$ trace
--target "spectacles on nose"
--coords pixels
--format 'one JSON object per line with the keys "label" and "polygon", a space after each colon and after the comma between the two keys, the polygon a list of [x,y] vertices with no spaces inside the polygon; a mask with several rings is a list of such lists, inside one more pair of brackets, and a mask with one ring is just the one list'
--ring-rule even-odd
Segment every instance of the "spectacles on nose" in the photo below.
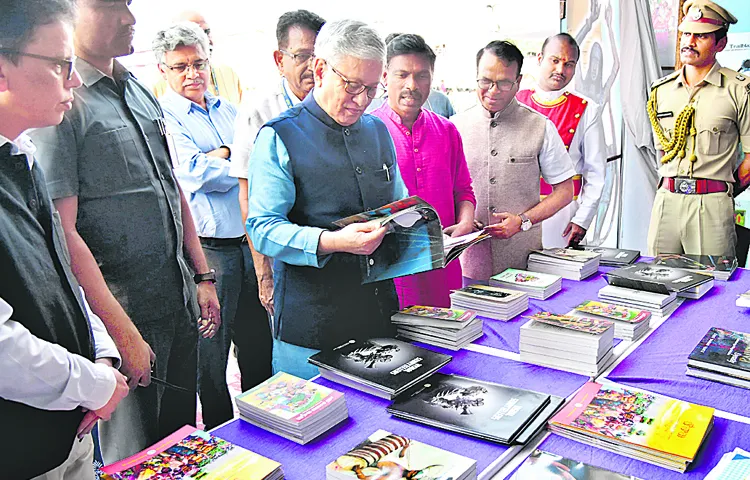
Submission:
{"label": "spectacles on nose", "polygon": [[292,53],[282,49],[278,49],[281,53],[290,57],[297,65],[301,65],[306,63],[312,59],[314,55],[310,53]]}
{"label": "spectacles on nose", "polygon": [[0,52],[6,53],[11,55],[15,55],[48,61],[53,63],[56,67],[56,73],[61,74],[65,73],[66,81],[71,81],[75,67],[75,57],[68,59],[64,59],[28,53],[10,49],[0,48]]}
{"label": "spectacles on nose", "polygon": [[190,68],[197,72],[206,70],[209,65],[209,60],[198,60],[188,64],[179,63],[181,64],[172,65],[162,64],[175,73],[181,74],[185,72]]}
{"label": "spectacles on nose", "polygon": [[345,76],[336,70],[333,66],[329,64],[331,70],[341,78],[345,84],[344,89],[349,95],[358,95],[365,91],[368,98],[372,100],[373,99],[382,97],[385,92],[385,88],[382,83],[379,82],[376,86],[368,86],[358,82],[348,80]]}
{"label": "spectacles on nose", "polygon": [[495,81],[490,80],[485,78],[480,78],[482,79],[477,79],[477,84],[480,89],[485,90],[490,90],[494,86],[500,91],[507,92],[511,90],[518,81],[501,80]]}

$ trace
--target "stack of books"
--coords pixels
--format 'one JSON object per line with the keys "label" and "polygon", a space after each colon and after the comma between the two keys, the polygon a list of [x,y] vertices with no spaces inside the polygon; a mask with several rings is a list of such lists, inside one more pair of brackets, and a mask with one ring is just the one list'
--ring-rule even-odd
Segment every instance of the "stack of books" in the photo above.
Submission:
{"label": "stack of books", "polygon": [[490,285],[523,292],[527,293],[530,298],[545,300],[561,290],[562,286],[562,278],[558,275],[552,275],[509,268],[504,271],[491,277],[489,281]]}
{"label": "stack of books", "polygon": [[568,315],[560,315],[547,312],[541,312],[530,317],[531,320],[521,327],[519,345],[521,361],[589,376],[595,376],[602,372],[613,360],[614,324],[608,320]]}
{"label": "stack of books", "polygon": [[642,309],[650,311],[654,317],[664,318],[674,312],[680,304],[677,297],[676,293],[672,292],[665,294],[644,291],[610,285],[608,285],[599,290],[598,294],[598,298],[604,302],[616,304],[635,309]]}
{"label": "stack of books", "polygon": [[531,271],[559,275],[563,278],[574,280],[581,280],[589,277],[598,271],[599,266],[600,254],[584,250],[580,250],[569,248],[556,248],[552,249],[536,250],[529,255],[527,268]]}
{"label": "stack of books", "polygon": [[516,472],[511,475],[507,480],[535,480],[539,479],[548,480],[558,479],[577,480],[639,480],[638,478],[628,475],[623,475],[555,454],[536,449],[523,463]]}
{"label": "stack of books", "polygon": [[319,368],[321,376],[330,380],[373,395],[391,400],[401,393],[424,380],[452,360],[451,356],[431,351],[399,340],[388,338],[374,338],[366,340],[351,340],[347,343],[329,350],[324,350],[310,357],[308,361]]}
{"label": "stack of books", "polygon": [[101,480],[181,479],[199,479],[203,478],[275,480],[284,479],[284,474],[279,463],[199,430],[192,426],[184,426],[179,430],[156,444],[126,459],[106,466],[101,469]]}
{"label": "stack of books", "polygon": [[236,403],[242,419],[259,427],[300,444],[306,444],[334,427],[348,418],[348,411],[344,395],[328,388],[283,372],[279,372],[269,379],[236,397]]}
{"label": "stack of books", "polygon": [[687,363],[687,375],[750,389],[750,334],[720,328],[712,327],[690,354]]}
{"label": "stack of books", "polygon": [[714,286],[714,279],[709,275],[702,274],[687,270],[660,265],[639,263],[634,265],[615,269],[605,274],[608,284],[632,289],[663,294],[675,293],[679,296],[686,298],[696,299],[700,298]]}
{"label": "stack of books", "polygon": [[627,387],[589,382],[583,386],[575,396],[549,423],[550,430],[562,436],[615,453],[680,472],[684,472],[692,462],[713,425],[714,409]]}
{"label": "stack of books", "polygon": [[326,480],[377,479],[402,479],[469,480],[477,478],[477,466],[475,460],[399,435],[382,430],[378,430],[348,452],[340,456],[326,467]]}
{"label": "stack of books", "polygon": [[575,311],[578,315],[591,317],[608,319],[614,323],[614,337],[619,339],[633,341],[638,339],[649,330],[649,320],[652,314],[649,310],[633,309],[619,305],[588,300],[575,307]]}
{"label": "stack of books", "polygon": [[564,402],[564,398],[523,389],[516,388],[456,375],[447,375],[436,373],[424,382],[417,385],[397,398],[388,408],[388,412],[397,417],[470,436],[506,445],[517,444],[524,444],[540,430]]}
{"label": "stack of books", "polygon": [[737,258],[733,256],[689,255],[691,254],[662,254],[654,258],[652,264],[657,265],[664,265],[670,267],[693,271],[706,274],[713,276],[717,280],[728,281],[738,266]]}
{"label": "stack of books", "polygon": [[583,249],[601,255],[600,265],[617,267],[626,266],[634,263],[640,256],[640,251],[623,249],[589,246],[584,246]]}
{"label": "stack of books", "polygon": [[412,306],[398,312],[392,316],[392,321],[397,327],[399,337],[411,340],[423,342],[452,350],[459,350],[483,335],[483,322],[472,310],[466,310],[421,306]]}
{"label": "stack of books", "polygon": [[497,320],[508,321],[528,309],[528,294],[522,292],[484,285],[471,285],[451,293],[451,308],[469,309],[476,312],[480,316]]}

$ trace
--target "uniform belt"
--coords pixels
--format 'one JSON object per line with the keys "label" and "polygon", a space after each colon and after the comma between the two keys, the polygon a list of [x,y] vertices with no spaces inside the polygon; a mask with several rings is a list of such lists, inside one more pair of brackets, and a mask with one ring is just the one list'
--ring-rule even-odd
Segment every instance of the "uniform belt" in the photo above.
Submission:
{"label": "uniform belt", "polygon": [[247,240],[245,236],[240,237],[232,238],[220,238],[204,237],[200,237],[200,243],[205,246],[212,247],[238,246],[246,242]]}
{"label": "uniform belt", "polygon": [[[577,174],[572,177],[574,186],[574,200],[577,199],[581,192],[582,186],[582,175]],[[540,177],[540,197],[544,198],[552,193],[553,188],[544,179]]]}
{"label": "uniform belt", "polygon": [[662,187],[673,193],[686,194],[704,194],[726,192],[728,189],[727,182],[707,179],[699,179],[683,177],[668,177],[662,179]]}

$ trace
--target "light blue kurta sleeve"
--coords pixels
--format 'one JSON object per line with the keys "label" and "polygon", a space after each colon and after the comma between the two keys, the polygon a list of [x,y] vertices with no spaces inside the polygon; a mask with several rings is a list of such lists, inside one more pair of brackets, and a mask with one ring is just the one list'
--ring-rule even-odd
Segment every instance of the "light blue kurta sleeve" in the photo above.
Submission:
{"label": "light blue kurta sleeve", "polygon": [[324,229],[315,227],[298,225],[289,221],[288,216],[296,201],[296,190],[288,152],[281,139],[271,127],[263,127],[258,133],[249,162],[248,177],[249,192],[248,197],[248,215],[246,227],[255,248],[259,253],[293,265],[323,267],[330,257],[317,255],[319,239]]}

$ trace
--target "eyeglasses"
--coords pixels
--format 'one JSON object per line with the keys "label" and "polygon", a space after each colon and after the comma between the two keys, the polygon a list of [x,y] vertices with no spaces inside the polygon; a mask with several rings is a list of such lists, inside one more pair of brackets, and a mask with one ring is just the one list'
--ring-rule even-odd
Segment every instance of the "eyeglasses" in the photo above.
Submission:
{"label": "eyeglasses", "polygon": [[333,66],[329,64],[331,70],[339,76],[345,82],[344,90],[351,95],[358,95],[366,91],[366,94],[369,99],[381,98],[385,92],[385,87],[380,83],[376,86],[368,86],[361,83],[348,80],[346,77],[336,70]]}
{"label": "eyeglasses", "polygon": [[72,78],[75,66],[75,58],[65,59],[58,58],[29,53],[5,48],[0,48],[0,52],[48,61],[57,66],[57,74],[63,74],[65,71],[66,80],[71,80]]}
{"label": "eyeglasses", "polygon": [[485,90],[489,90],[494,86],[500,91],[507,92],[511,90],[519,81],[500,80],[496,81],[492,81],[486,78],[477,79],[477,84],[480,89]]}
{"label": "eyeglasses", "polygon": [[170,69],[170,70],[179,74],[186,72],[189,68],[193,68],[195,72],[202,71],[207,69],[209,65],[209,60],[197,60],[192,63],[188,64],[178,64],[170,66],[171,65],[163,64],[163,65]]}
{"label": "eyeglasses", "polygon": [[304,64],[314,57],[314,55],[310,53],[299,53],[295,54],[282,49],[278,49],[281,53],[290,57],[291,57],[294,62],[298,65]]}

